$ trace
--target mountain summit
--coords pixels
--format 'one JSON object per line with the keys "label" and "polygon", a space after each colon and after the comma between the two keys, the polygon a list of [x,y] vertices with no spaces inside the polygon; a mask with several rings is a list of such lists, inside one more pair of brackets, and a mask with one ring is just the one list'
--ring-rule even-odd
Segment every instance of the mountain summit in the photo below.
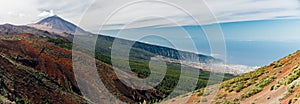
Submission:
{"label": "mountain summit", "polygon": [[74,24],[65,20],[60,17],[56,15],[50,17],[48,17],[34,24],[31,24],[27,25],[38,29],[39,29],[52,32],[57,33],[65,33],[74,34],[76,32],[80,34],[84,34],[87,33],[87,32]]}

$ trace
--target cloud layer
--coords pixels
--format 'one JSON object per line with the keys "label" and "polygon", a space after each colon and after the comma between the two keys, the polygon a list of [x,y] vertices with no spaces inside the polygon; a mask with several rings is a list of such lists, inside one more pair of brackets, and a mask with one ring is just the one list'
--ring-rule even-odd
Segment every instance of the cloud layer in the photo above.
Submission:
{"label": "cloud layer", "polygon": [[[110,18],[108,22],[104,24],[106,29],[119,29],[126,25],[132,28],[152,26],[160,26],[187,25],[196,25],[193,18],[202,24],[208,24],[218,22],[226,22],[245,21],[254,20],[275,19],[298,18],[300,14],[300,6],[298,0],[207,0],[203,3],[202,0],[170,0],[151,2],[151,0],[142,0],[133,4],[134,0],[66,0],[63,1],[59,0],[28,0],[24,1],[16,0],[11,0],[9,1],[1,1],[0,5],[1,7],[1,12],[0,23],[27,24],[33,22],[35,22],[41,18],[48,16],[54,15],[54,13],[76,24],[80,24],[85,29],[95,32],[102,24],[98,24]],[[206,14],[213,13],[217,21]],[[192,17],[186,14],[187,11]],[[117,14],[112,15],[113,12]]]}

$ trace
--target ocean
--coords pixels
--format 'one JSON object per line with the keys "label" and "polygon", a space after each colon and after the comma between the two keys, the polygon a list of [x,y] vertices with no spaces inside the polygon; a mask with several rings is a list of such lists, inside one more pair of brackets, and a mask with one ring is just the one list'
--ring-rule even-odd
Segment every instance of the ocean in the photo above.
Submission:
{"label": "ocean", "polygon": [[[219,24],[223,32],[224,39],[221,41],[225,43],[226,51],[226,63],[229,64],[245,65],[250,66],[264,66],[269,64],[300,49],[300,20],[296,19],[284,20],[271,20],[249,21],[240,22],[226,23]],[[133,40],[145,42],[151,44],[159,45],[188,51],[197,52],[201,54],[207,55],[211,55],[217,57],[211,53],[210,44],[206,36],[211,34],[205,34],[201,28],[209,25],[204,26],[177,26],[167,27],[149,27],[132,29],[116,30],[110,30],[100,31],[101,34],[117,37]]]}

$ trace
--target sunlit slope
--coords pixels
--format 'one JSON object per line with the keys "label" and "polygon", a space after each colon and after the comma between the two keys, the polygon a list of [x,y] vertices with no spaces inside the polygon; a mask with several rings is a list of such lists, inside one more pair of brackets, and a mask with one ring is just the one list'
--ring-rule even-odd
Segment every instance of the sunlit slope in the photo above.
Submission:
{"label": "sunlit slope", "polygon": [[[300,103],[298,99],[300,96],[300,79],[299,81],[300,73],[300,51],[298,51],[268,65],[251,72],[243,74],[239,76],[224,82],[220,84],[220,89],[218,92],[204,93],[204,88],[191,93],[192,97],[180,97],[166,101],[165,103],[170,103],[181,102],[185,99],[189,99],[187,103],[194,104],[192,103],[215,104],[240,104],[238,103],[245,104],[280,104],[278,103],[289,104],[293,103],[297,104]],[[213,97],[213,101],[207,99]],[[217,96],[211,96],[215,94]]]}

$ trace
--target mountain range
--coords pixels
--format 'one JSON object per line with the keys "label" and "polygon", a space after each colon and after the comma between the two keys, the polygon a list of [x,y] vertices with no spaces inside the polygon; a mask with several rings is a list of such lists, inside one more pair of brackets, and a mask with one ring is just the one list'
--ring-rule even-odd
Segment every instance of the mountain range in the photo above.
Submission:
{"label": "mountain range", "polygon": [[[26,104],[31,103],[70,103],[74,104],[91,103],[103,103],[112,102],[116,103],[122,101],[128,103],[155,103],[159,102],[169,104],[183,103],[226,104],[237,104],[241,103],[262,104],[273,104],[282,103],[286,104],[299,103],[300,92],[300,84],[299,80],[300,74],[299,70],[300,66],[300,50],[268,65],[247,73],[233,75],[234,71],[232,72],[221,73],[217,71],[212,71],[211,67],[207,67],[206,64],[214,65],[223,64],[223,61],[210,56],[203,55],[190,52],[182,51],[171,48],[138,42],[88,32],[58,16],[53,16],[44,19],[36,23],[21,26],[17,26],[9,24],[0,25],[0,103],[22,103]],[[117,99],[110,98],[108,94],[99,95],[91,98],[84,97],[75,79],[72,67],[72,43],[74,35],[84,36],[98,36],[95,53],[96,65],[98,69],[98,74],[104,85],[99,85],[92,79],[90,79],[90,75],[95,72],[88,68],[81,70],[85,73],[80,80],[86,80],[85,85],[95,85],[93,86],[85,86],[91,89],[97,89],[97,87],[106,87]],[[154,57],[166,62],[167,68],[166,76],[159,85],[152,89],[148,90],[137,90],[125,85],[119,78],[131,80],[131,74],[145,79],[152,71],[149,70],[150,59]],[[197,85],[196,90],[192,92],[183,94],[179,90],[175,96],[171,96],[169,100],[161,101],[172,92],[178,81],[179,76],[184,79],[190,76],[180,76],[182,65],[187,70],[196,70],[200,72]],[[112,67],[111,46],[117,39],[124,47],[133,44],[130,53],[129,61],[131,69],[134,73],[128,73],[124,71],[123,63],[121,58],[117,66]],[[206,85],[212,72],[219,78],[225,78],[223,83],[214,82]],[[122,77],[118,77],[114,72],[116,70],[126,73]],[[210,91],[209,89],[217,85],[220,87],[218,91]],[[137,85],[133,80],[132,85]],[[202,64],[194,64],[199,61]],[[190,80],[184,80],[186,84]],[[102,89],[97,90],[101,93]],[[80,47],[84,49],[87,47]]]}
{"label": "mountain range", "polygon": [[[179,62],[170,61],[166,61],[168,70],[165,77],[160,85],[150,90],[135,90],[123,84],[113,71],[118,69],[113,68],[111,64],[111,50],[110,48],[115,40],[121,42],[123,46],[127,46],[133,44],[130,54],[130,62],[131,68],[134,73],[125,74],[121,79],[130,79],[129,74],[133,74],[141,78],[147,77],[151,72],[149,69],[149,62],[152,57],[160,57],[165,59],[180,60],[187,60],[191,62],[212,63],[221,63],[221,60],[209,56],[182,51],[166,47],[159,46],[112,37],[97,34],[93,34],[84,30],[77,26],[57,16],[53,16],[44,19],[39,22],[32,24],[20,26],[17,26],[9,24],[0,25],[0,41],[1,69],[0,73],[1,77],[0,84],[0,101],[4,103],[70,103],[74,104],[79,103],[88,103],[92,101],[98,103],[105,102],[107,101],[102,99],[112,100],[106,95],[99,96],[102,100],[98,102],[97,97],[88,99],[83,97],[81,92],[74,77],[74,73],[72,67],[72,42],[74,35],[87,36],[96,35],[98,36],[95,55],[96,63],[99,70],[98,74],[106,86],[101,85],[97,86],[107,87],[109,91],[113,93],[116,97],[122,101],[129,103],[144,102],[155,102],[160,100],[171,93],[178,81],[178,77],[188,78],[188,76],[180,76],[181,71],[180,70],[181,64]],[[210,72],[210,70],[197,68],[186,64],[187,65],[182,65],[188,70],[196,70],[201,72],[198,79],[197,88],[202,88],[206,86],[208,77],[212,73],[218,74],[218,77],[223,77],[223,73],[216,72]],[[93,80],[89,78],[89,69],[83,71],[88,73],[82,76],[83,80],[88,80],[87,85],[94,84]],[[229,74],[225,74],[225,80],[232,78],[235,75]],[[123,63],[119,62],[117,68],[123,69]],[[180,91],[176,94],[180,96]]]}
{"label": "mountain range", "polygon": [[[137,41],[132,41],[124,39],[113,37],[103,35],[99,34],[94,34],[86,31],[70,22],[67,21],[56,15],[44,19],[36,23],[27,25],[28,26],[37,29],[43,30],[52,34],[57,34],[60,36],[65,37],[71,41],[72,41],[73,34],[76,32],[76,35],[97,35],[98,39],[97,40],[96,51],[100,52],[106,55],[111,55],[110,47],[112,46],[113,42],[118,42],[124,45],[124,47],[134,44],[130,50],[141,54],[137,54],[140,56],[133,54],[132,53],[133,57],[137,57],[140,59],[146,59],[146,58],[142,56],[163,56],[167,58],[179,60],[187,61],[186,65],[189,65],[193,67],[210,67],[205,64],[206,63],[212,64],[213,63],[221,63],[224,61],[213,57],[201,54],[197,54],[192,52],[184,51],[179,50],[163,46],[154,45]],[[244,73],[244,71],[239,69],[239,68],[246,67],[248,66],[234,65],[228,65],[227,70],[225,70],[226,73],[235,74],[239,74]],[[201,64],[193,65],[193,62],[197,62],[204,63],[204,64]],[[252,66],[251,68],[247,68],[247,70],[253,70]],[[203,68],[204,70],[210,68]],[[212,70],[207,70],[210,71]]]}
{"label": "mountain range", "polygon": [[[214,58],[210,56],[203,55],[190,52],[182,51],[166,47],[148,44],[145,43],[132,41],[103,35],[97,34],[93,34],[84,30],[70,22],[67,21],[56,15],[54,16],[48,17],[36,23],[26,25],[22,26],[16,26],[9,24],[0,25],[0,34],[4,35],[14,34],[29,33],[37,36],[55,38],[59,38],[63,37],[68,39],[72,42],[72,38],[76,31],[76,35],[98,35],[98,40],[101,41],[101,44],[112,44],[113,40],[118,40],[123,43],[126,44],[130,44],[135,43],[133,47],[135,48],[144,50],[151,53],[171,58],[178,59],[186,60],[190,59],[194,59],[198,56],[200,58],[193,61],[208,62],[221,62],[221,60]],[[111,53],[105,53],[108,55]],[[180,53],[183,55],[178,55]],[[106,50],[108,49],[103,49]]]}
{"label": "mountain range", "polygon": [[45,31],[30,27],[26,26],[17,26],[9,24],[3,24],[5,25],[0,25],[0,34],[3,35],[19,34],[26,33],[30,33],[35,35],[36,36],[41,37],[45,37],[56,38],[61,37],[60,35],[48,32],[49,31]]}

